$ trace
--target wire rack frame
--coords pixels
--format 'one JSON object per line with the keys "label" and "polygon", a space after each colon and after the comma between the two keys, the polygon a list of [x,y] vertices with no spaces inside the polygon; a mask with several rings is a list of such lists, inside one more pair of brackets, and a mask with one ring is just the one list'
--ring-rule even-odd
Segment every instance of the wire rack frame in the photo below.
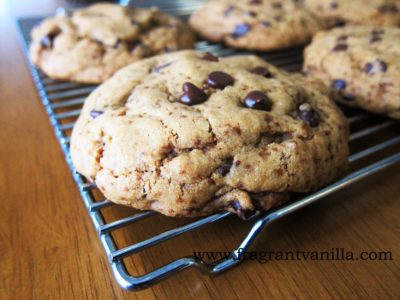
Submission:
{"label": "wire rack frame", "polygon": [[[217,222],[229,216],[231,212],[222,212],[201,218],[153,236],[140,242],[121,248],[117,247],[111,232],[115,230],[153,216],[155,212],[145,211],[108,223],[106,223],[101,210],[114,204],[108,200],[96,201],[92,193],[96,186],[87,182],[74,168],[69,153],[70,132],[74,124],[70,119],[78,116],[85,98],[96,86],[50,80],[30,63],[27,53],[30,40],[30,30],[43,18],[33,17],[17,19],[17,23],[20,33],[20,39],[32,77],[69,167],[80,191],[81,196],[100,238],[101,243],[106,253],[117,281],[121,287],[131,290],[137,290],[145,288],[185,269],[194,267],[210,275],[218,274],[241,263],[240,253],[247,251],[262,231],[276,221],[331,194],[392,165],[400,162],[400,153],[398,149],[394,153],[379,160],[357,169],[343,178],[319,190],[300,199],[288,203],[274,210],[256,215],[252,219],[254,223],[248,233],[232,252],[229,258],[210,263],[205,262],[193,256],[189,256],[178,259],[143,275],[133,275],[128,272],[123,259],[166,241],[211,223]],[[302,63],[302,48],[296,48],[287,50],[270,52],[261,56],[273,64],[290,71],[299,70]],[[349,162],[352,164],[372,155],[400,144],[400,136],[396,134],[387,139],[350,155]],[[398,126],[397,122],[383,118],[379,122],[351,133],[350,141],[355,141],[375,134],[379,134],[383,131]],[[220,56],[245,53],[235,51],[217,44],[212,44],[200,40],[196,45],[197,50],[212,52]],[[359,111],[348,116],[349,124],[370,120],[374,115]],[[171,9],[168,5],[169,12],[185,17],[188,12],[188,6]],[[193,4],[190,9],[193,9],[198,1],[187,1]]]}

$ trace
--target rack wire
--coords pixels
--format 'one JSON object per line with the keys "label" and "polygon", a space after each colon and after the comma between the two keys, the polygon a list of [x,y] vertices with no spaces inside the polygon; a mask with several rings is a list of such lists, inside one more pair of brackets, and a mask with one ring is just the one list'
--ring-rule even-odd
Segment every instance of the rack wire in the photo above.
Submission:
{"label": "rack wire", "polygon": [[[337,191],[346,187],[387,167],[400,162],[400,148],[399,123],[389,119],[353,109],[343,108],[351,127],[351,133],[350,140],[352,153],[349,159],[351,172],[343,178],[316,192],[294,200],[274,210],[254,216],[249,222],[253,222],[251,228],[236,249],[232,251],[230,257],[219,261],[207,262],[192,256],[183,257],[142,275],[133,275],[128,271],[123,259],[132,256],[152,247],[211,223],[215,223],[230,216],[231,212],[221,212],[202,218],[194,220],[136,243],[119,248],[111,233],[116,230],[138,222],[137,226],[146,219],[154,217],[157,213],[149,211],[138,212],[111,222],[106,222],[103,213],[104,209],[116,205],[111,202],[98,196],[99,192],[94,184],[89,183],[79,174],[75,171],[70,157],[69,146],[71,131],[87,95],[97,87],[93,85],[84,85],[75,83],[55,81],[47,77],[31,64],[27,56],[28,46],[30,42],[30,30],[43,18],[35,17],[17,19],[22,46],[26,55],[32,77],[66,159],[68,165],[79,188],[81,196],[97,231],[108,258],[117,281],[123,288],[133,290],[142,289],[167,277],[190,267],[197,268],[211,275],[217,274],[235,266],[241,262],[240,253],[247,251],[262,231],[274,222]],[[271,52],[260,55],[267,61],[281,68],[291,71],[300,70],[302,62],[302,47],[291,49]],[[173,6],[170,1],[152,1],[152,4],[160,4],[161,8],[169,12],[184,18],[198,5],[200,1],[193,0],[184,2],[176,1]],[[211,52],[220,56],[244,53],[203,41],[198,41],[195,47],[199,50]],[[361,144],[367,146],[360,149]],[[142,1],[137,1],[140,6]]]}

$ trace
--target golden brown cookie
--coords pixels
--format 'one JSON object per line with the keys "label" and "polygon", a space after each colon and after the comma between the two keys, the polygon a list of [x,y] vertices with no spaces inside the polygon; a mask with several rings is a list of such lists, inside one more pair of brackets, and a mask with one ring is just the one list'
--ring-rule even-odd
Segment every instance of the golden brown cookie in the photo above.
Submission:
{"label": "golden brown cookie", "polygon": [[400,28],[388,27],[367,27],[345,27],[319,33],[315,36],[311,45],[306,48],[304,58],[304,72],[309,76],[322,79],[326,85],[333,90],[337,100],[352,106],[357,106],[376,113],[384,114],[400,120]]}
{"label": "golden brown cookie", "polygon": [[186,26],[176,18],[166,15],[155,8],[145,9],[120,7],[119,5],[102,3],[93,5],[86,8],[76,10],[71,14],[47,18],[32,31],[32,42],[30,48],[30,57],[32,62],[51,78],[89,83],[101,83],[112,75],[115,71],[128,64],[143,58],[180,49],[194,48],[194,36]]}
{"label": "golden brown cookie", "polygon": [[199,216],[225,209],[235,212],[244,217],[260,209],[267,210],[285,201],[291,192],[309,192],[326,184],[343,172],[347,164],[348,146],[347,122],[339,109],[326,95],[326,90],[320,82],[307,80],[299,75],[294,76],[280,71],[256,56],[238,56],[222,58],[195,51],[182,51],[151,58],[134,63],[121,70],[95,90],[88,98],[73,132],[71,142],[71,154],[76,170],[95,183],[109,200],[144,210],[154,210],[170,216]]}
{"label": "golden brown cookie", "polygon": [[301,0],[301,3],[304,3],[305,7],[312,11],[332,26],[337,25],[363,25],[386,26],[393,26],[400,25],[400,0]]}
{"label": "golden brown cookie", "polygon": [[313,34],[324,27],[318,18],[298,4],[291,0],[236,0],[232,1],[224,0],[219,0],[215,1],[208,1],[197,11],[190,17],[189,23],[193,29],[203,37],[214,42],[223,42],[232,47],[262,51],[284,48],[305,44],[310,40]]}

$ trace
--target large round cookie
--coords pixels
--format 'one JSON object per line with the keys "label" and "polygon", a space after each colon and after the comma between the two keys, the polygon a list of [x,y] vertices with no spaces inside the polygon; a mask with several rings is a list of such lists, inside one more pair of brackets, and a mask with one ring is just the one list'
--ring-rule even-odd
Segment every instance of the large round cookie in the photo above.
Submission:
{"label": "large round cookie", "polygon": [[376,113],[386,114],[394,118],[400,119],[400,28],[347,27],[319,33],[315,37],[312,43],[305,51],[304,72],[310,76],[322,79],[335,93],[337,99],[348,105],[358,106]]}
{"label": "large round cookie", "polygon": [[287,200],[289,192],[308,192],[326,184],[345,169],[348,153],[346,120],[333,102],[326,96],[322,85],[318,82],[308,82],[302,77],[283,73],[256,56],[241,56],[222,58],[193,51],[181,51],[136,62],[119,71],[89,96],[72,134],[71,153],[76,170],[95,183],[108,199],[114,202],[144,209],[154,210],[170,216],[194,216],[207,214],[223,209],[234,211],[243,217],[258,209],[268,209]]}
{"label": "large round cookie", "polygon": [[291,0],[237,0],[233,1],[223,0],[208,1],[197,11],[190,17],[189,23],[193,29],[206,39],[216,42],[224,42],[231,47],[263,51],[289,47],[307,43],[311,38],[313,34],[323,27],[320,21],[311,13],[307,11]]}
{"label": "large round cookie", "polygon": [[350,25],[362,25],[385,26],[391,26],[400,25],[400,0],[302,0],[306,7],[317,14],[318,16],[327,21],[328,24],[333,25],[341,25],[345,24]]}
{"label": "large round cookie", "polygon": [[33,63],[51,78],[90,83],[100,83],[110,77],[114,72],[130,63],[149,56],[181,49],[194,48],[194,37],[190,30],[178,20],[165,14],[154,8],[147,9],[131,8],[125,8],[118,5],[102,3],[93,5],[83,9],[76,10],[70,15],[55,16],[46,19],[32,31],[32,42],[30,48],[30,57]]}

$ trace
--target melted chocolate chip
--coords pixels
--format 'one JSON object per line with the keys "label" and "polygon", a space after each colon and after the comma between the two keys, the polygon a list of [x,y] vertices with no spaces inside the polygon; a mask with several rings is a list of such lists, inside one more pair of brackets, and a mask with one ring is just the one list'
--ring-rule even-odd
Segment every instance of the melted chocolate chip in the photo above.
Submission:
{"label": "melted chocolate chip", "polygon": [[332,50],[332,51],[337,52],[342,51],[346,51],[348,48],[347,44],[337,44]]}
{"label": "melted chocolate chip", "polygon": [[261,0],[250,0],[249,3],[250,4],[254,4],[252,5],[258,4],[262,4],[263,1]]}
{"label": "melted chocolate chip", "polygon": [[189,82],[187,82],[183,84],[183,94],[181,95],[179,99],[181,103],[188,105],[194,105],[202,103],[206,101],[207,100],[207,96],[205,92],[204,91],[193,84]]}
{"label": "melted chocolate chip", "polygon": [[266,78],[272,78],[272,75],[267,68],[263,67],[257,67],[253,69],[249,72],[259,75],[260,75]]}
{"label": "melted chocolate chip", "polygon": [[220,167],[218,167],[216,171],[222,176],[224,176],[229,173],[231,167],[233,163],[233,157],[229,157],[224,161]]}
{"label": "melted chocolate chip", "polygon": [[94,119],[103,114],[104,113],[103,111],[95,110],[91,110],[90,115],[93,119]]}
{"label": "melted chocolate chip", "polygon": [[344,90],[346,88],[346,84],[347,85],[345,80],[337,79],[339,80],[333,80],[331,86],[332,89],[339,91]]}
{"label": "melted chocolate chip", "polygon": [[227,86],[233,85],[234,81],[234,78],[228,74],[224,72],[220,71],[216,71],[209,74],[207,82],[209,86],[218,89],[222,89],[226,87]]}
{"label": "melted chocolate chip", "polygon": [[300,119],[312,127],[317,127],[319,124],[320,119],[319,115],[315,110],[311,108],[309,104],[302,104],[304,105],[300,105],[298,111],[298,115]]}
{"label": "melted chocolate chip", "polygon": [[54,41],[58,34],[61,32],[60,29],[56,29],[49,33],[47,35],[42,38],[41,42],[40,42],[42,47],[47,48],[52,48],[54,44]]}
{"label": "melted chocolate chip", "polygon": [[214,62],[218,62],[219,60],[219,58],[208,52],[206,53],[205,53],[204,57],[203,55],[201,59],[204,60]]}
{"label": "melted chocolate chip", "polygon": [[347,40],[348,36],[346,35],[342,35],[338,37],[337,40],[338,41],[343,42]]}
{"label": "melted chocolate chip", "polygon": [[250,25],[243,23],[244,24],[240,24],[236,25],[234,32],[231,35],[232,38],[238,38],[244,35],[250,31]]}
{"label": "melted chocolate chip", "polygon": [[161,70],[171,65],[173,63],[171,62],[167,63],[166,63],[162,65],[154,67],[152,70],[152,71],[156,73],[160,73]]}
{"label": "melted chocolate chip", "polygon": [[259,91],[251,91],[244,99],[244,104],[246,107],[259,110],[270,111],[272,106],[271,102],[267,96],[263,92]]}
{"label": "melted chocolate chip", "polygon": [[396,5],[397,4],[391,3],[389,4],[385,4],[378,7],[378,10],[383,13],[397,13],[399,10]]}

